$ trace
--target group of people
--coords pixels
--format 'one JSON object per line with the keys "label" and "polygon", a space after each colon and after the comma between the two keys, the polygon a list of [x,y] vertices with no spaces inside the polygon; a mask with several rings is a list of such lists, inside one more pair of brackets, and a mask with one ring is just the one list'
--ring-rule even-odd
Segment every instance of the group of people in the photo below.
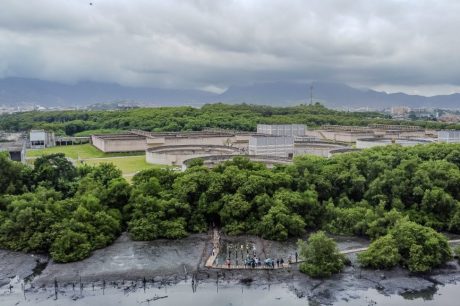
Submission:
{"label": "group of people", "polygon": [[[262,261],[256,254],[256,248],[253,243],[252,247],[248,244],[236,247],[231,245],[229,247],[227,244],[227,258],[222,266],[229,269],[233,267],[236,268],[244,267],[245,268],[251,268],[262,267],[274,269],[275,267],[277,268],[284,267],[286,261],[281,257],[276,259],[268,258]],[[215,266],[219,267],[219,259],[217,256],[215,247],[212,250],[212,256],[215,257]],[[287,260],[287,264],[290,265],[293,261],[293,256],[290,254]],[[235,256],[235,260],[233,262],[230,255],[234,252]],[[295,252],[295,262],[299,261],[298,260],[298,254],[299,253]],[[244,253],[246,253],[246,258],[244,258]],[[239,253],[241,253],[241,257],[239,257]],[[238,258],[242,258],[240,262]],[[249,251],[252,249],[252,252]],[[249,254],[252,253],[252,256]]]}
{"label": "group of people", "polygon": [[[240,263],[237,256],[233,262],[229,256],[225,261],[223,266],[229,269],[233,267],[235,268],[239,268],[241,263],[241,266],[245,268],[254,268],[258,267],[273,268],[271,269],[277,268],[281,268],[285,266],[285,261],[282,257],[274,259],[268,258],[263,261],[258,257],[254,254],[252,257],[248,254],[245,260],[242,260]],[[293,256],[289,255],[287,262],[288,266],[293,262]],[[295,262],[298,262],[298,255],[296,251],[295,256]],[[218,259],[217,257],[215,262],[217,267],[219,264]]]}

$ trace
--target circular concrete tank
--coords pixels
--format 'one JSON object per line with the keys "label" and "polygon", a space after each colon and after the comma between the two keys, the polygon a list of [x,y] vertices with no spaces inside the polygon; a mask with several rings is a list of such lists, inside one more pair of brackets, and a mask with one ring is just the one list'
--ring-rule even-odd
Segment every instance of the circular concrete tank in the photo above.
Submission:
{"label": "circular concrete tank", "polygon": [[146,162],[152,164],[172,165],[181,166],[184,160],[203,156],[216,155],[237,155],[241,153],[241,150],[237,148],[228,146],[210,145],[173,145],[169,146],[163,146],[146,149]]}
{"label": "circular concrete tank", "polygon": [[400,139],[380,138],[365,138],[361,139],[356,140],[356,148],[360,149],[373,148],[371,147],[381,146],[385,146],[389,145],[396,144],[400,145],[404,147],[410,146],[414,146],[420,144],[428,144],[432,142],[432,141],[424,139]]}
{"label": "circular concrete tank", "polygon": [[[264,164],[269,168],[271,168],[276,165],[283,164],[288,164],[292,163],[292,160],[288,158],[272,156],[247,155],[211,155],[209,156],[205,156],[197,157],[203,160],[203,165],[211,168],[220,163],[231,160],[236,156],[244,157],[254,162],[260,162]],[[186,169],[190,163],[198,158],[192,158],[183,161],[182,170]]]}

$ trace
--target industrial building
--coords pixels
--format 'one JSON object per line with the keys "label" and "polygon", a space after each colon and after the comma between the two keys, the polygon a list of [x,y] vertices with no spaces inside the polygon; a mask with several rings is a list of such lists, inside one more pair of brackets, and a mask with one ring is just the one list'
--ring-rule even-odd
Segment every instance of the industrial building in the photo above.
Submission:
{"label": "industrial building", "polygon": [[94,146],[100,150],[105,153],[122,152],[130,152],[145,151],[147,148],[147,143],[146,138],[147,137],[131,133],[127,133],[123,134],[117,134],[95,135],[91,135],[91,142]]}
{"label": "industrial building", "polygon": [[307,135],[317,137],[323,140],[327,140],[336,142],[353,143],[360,139],[367,138],[381,137],[388,138],[399,138],[403,139],[412,138],[426,138],[431,136],[430,131],[427,131],[422,128],[417,126],[395,125],[372,124],[366,127],[355,126],[323,125],[320,129],[313,131],[308,131]]}
{"label": "industrial building", "polygon": [[460,143],[460,130],[444,130],[442,131],[438,131],[438,140],[439,142],[456,143]]}
{"label": "industrial building", "polygon": [[29,134],[29,144],[30,148],[35,149],[41,149],[50,147],[54,147],[56,144],[54,132],[42,130],[31,130]]}
{"label": "industrial building", "polygon": [[13,142],[15,141],[10,141],[6,142],[0,142],[0,152],[8,152],[11,160],[19,162],[24,162],[25,160],[25,156],[26,150],[24,142],[19,141]]}
{"label": "industrial building", "polygon": [[278,136],[293,136],[291,137],[300,136],[306,136],[307,126],[302,124],[294,124],[278,125],[258,124],[257,127],[257,133],[260,134],[264,134]]}
{"label": "industrial building", "polygon": [[292,158],[294,153],[294,137],[290,136],[271,136],[259,135],[257,136],[251,136],[249,140],[249,145],[248,149],[249,155],[275,156],[279,157]]}
{"label": "industrial building", "polygon": [[121,134],[91,135],[91,142],[95,147],[104,152],[124,152],[143,151],[149,148],[164,146],[178,145],[207,145],[230,146],[242,149],[247,149],[249,137],[256,133],[239,132],[241,133],[231,132],[218,132],[210,131],[188,132],[149,132],[134,130],[128,133]]}

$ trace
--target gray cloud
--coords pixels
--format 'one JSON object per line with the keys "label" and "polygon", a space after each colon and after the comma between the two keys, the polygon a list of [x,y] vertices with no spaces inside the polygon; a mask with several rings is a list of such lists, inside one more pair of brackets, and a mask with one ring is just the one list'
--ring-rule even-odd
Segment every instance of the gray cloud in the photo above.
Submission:
{"label": "gray cloud", "polygon": [[455,0],[434,1],[402,0],[369,1],[365,0],[158,0],[94,0],[94,6],[83,0],[37,0],[29,1],[3,0],[0,12],[0,77],[17,76],[68,82],[87,80],[114,82],[131,85],[184,88],[224,88],[232,84],[274,81],[335,81],[393,91],[400,90],[425,94],[460,89],[460,36],[457,32],[460,27],[460,2]]}

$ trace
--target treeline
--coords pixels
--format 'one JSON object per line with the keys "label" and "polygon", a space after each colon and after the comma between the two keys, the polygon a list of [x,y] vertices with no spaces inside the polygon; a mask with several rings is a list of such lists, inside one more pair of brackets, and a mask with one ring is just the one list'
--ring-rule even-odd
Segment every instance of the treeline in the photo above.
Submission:
{"label": "treeline", "polygon": [[[148,131],[197,131],[206,128],[219,128],[249,131],[255,131],[257,123],[274,123],[279,124],[300,123],[315,127],[326,124],[365,126],[371,123],[394,124],[408,124],[408,121],[394,121],[379,113],[365,112],[352,112],[336,111],[328,109],[319,104],[287,107],[276,107],[256,105],[245,105],[209,104],[200,108],[184,107],[170,107],[148,108],[114,111],[63,111],[41,112],[29,112],[6,115],[0,115],[0,130],[17,131],[26,131],[32,128],[42,128],[52,130],[61,135],[87,135],[93,133],[135,129],[140,129]],[[460,125],[452,125],[431,121],[413,121],[409,123],[428,128],[442,129],[443,128],[460,129]]]}
{"label": "treeline", "polygon": [[[369,262],[363,256],[363,263],[370,267],[384,267],[401,264],[414,271],[425,271],[446,261],[450,253],[445,238],[435,231],[460,232],[460,144],[433,144],[406,148],[394,145],[334,156],[328,159],[306,155],[295,159],[293,164],[268,169],[263,165],[238,156],[211,169],[202,166],[199,160],[183,173],[165,169],[150,169],[136,174],[130,186],[122,179],[118,170],[109,165],[75,168],[60,154],[37,159],[34,169],[1,158],[0,172],[0,246],[16,250],[47,251],[58,261],[70,261],[84,258],[91,250],[107,245],[125,228],[135,240],[150,240],[160,238],[180,238],[192,233],[206,231],[211,224],[219,225],[227,234],[236,235],[246,233],[258,235],[268,239],[284,240],[290,237],[299,237],[310,231],[322,229],[330,233],[365,236],[393,251],[393,261]],[[369,252],[380,251],[379,247],[372,247]],[[398,233],[408,233],[401,237],[396,237]]]}

